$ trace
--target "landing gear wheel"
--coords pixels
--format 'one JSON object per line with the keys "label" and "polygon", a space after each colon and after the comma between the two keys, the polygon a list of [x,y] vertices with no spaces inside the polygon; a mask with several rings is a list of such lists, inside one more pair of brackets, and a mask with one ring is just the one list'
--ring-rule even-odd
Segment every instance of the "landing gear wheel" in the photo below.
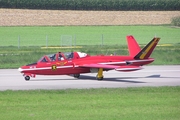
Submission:
{"label": "landing gear wheel", "polygon": [[28,81],[30,80],[30,76],[25,76],[25,80]]}
{"label": "landing gear wheel", "polygon": [[80,76],[80,74],[74,74],[74,78],[79,78]]}
{"label": "landing gear wheel", "polygon": [[103,76],[101,77],[96,76],[96,79],[99,81],[103,80],[104,77]]}

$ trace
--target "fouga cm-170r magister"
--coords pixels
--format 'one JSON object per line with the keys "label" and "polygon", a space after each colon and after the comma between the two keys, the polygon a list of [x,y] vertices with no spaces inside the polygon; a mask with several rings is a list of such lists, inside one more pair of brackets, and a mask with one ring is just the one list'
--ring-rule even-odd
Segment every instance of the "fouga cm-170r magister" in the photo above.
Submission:
{"label": "fouga cm-170r magister", "polygon": [[103,75],[103,71],[115,70],[118,71],[124,72],[140,70],[142,68],[141,66],[148,64],[154,61],[154,59],[149,57],[150,56],[160,39],[161,38],[154,38],[142,49],[141,49],[136,41],[133,36],[127,36],[127,39],[129,54],[128,56],[112,55],[114,56],[108,55],[99,55],[91,56],[85,53],[79,52],[66,52],[68,53],[59,52],[55,54],[47,55],[44,56],[35,63],[30,64],[23,66],[18,69],[23,75],[25,79],[26,80],[30,80],[30,77],[34,77],[37,75],[72,75],[76,78],[80,78],[80,74],[87,73],[92,73],[97,72],[97,77],[96,75],[97,80],[102,80],[104,76]]}

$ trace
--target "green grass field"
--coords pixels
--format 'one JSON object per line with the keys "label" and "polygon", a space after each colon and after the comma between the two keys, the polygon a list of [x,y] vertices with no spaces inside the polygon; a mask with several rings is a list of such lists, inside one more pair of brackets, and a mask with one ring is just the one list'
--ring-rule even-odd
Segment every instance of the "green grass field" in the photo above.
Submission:
{"label": "green grass field", "polygon": [[[22,27],[0,27],[0,46],[18,46],[19,43],[21,47],[22,46],[47,46],[45,45],[52,46],[60,46],[64,44],[81,45],[102,45],[100,44],[109,45],[125,45],[126,43],[126,36],[129,35],[134,35],[134,36],[140,44],[145,44],[151,40],[154,36],[157,36],[161,38],[161,40],[160,44],[167,44],[165,43],[175,44],[180,43],[180,30],[179,28],[175,28],[168,26],[61,26],[53,27],[55,26],[49,27],[51,26],[37,27],[39,26],[29,27],[26,26]],[[61,40],[65,40],[63,44]],[[71,36],[70,37],[70,38],[66,36],[65,35]],[[73,41],[68,41],[68,40],[72,40]]]}
{"label": "green grass field", "polygon": [[76,89],[68,90],[45,90],[23,91],[0,91],[0,119],[3,120],[33,120],[68,120],[121,120],[119,119],[128,120],[165,120],[180,120],[180,94],[179,96],[180,87],[147,87],[143,88],[127,88],[105,89],[90,89],[80,90]]}

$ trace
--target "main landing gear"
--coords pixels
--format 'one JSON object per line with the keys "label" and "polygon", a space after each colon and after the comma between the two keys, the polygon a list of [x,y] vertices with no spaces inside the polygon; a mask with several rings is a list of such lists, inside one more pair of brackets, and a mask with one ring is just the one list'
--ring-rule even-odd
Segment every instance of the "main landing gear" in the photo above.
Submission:
{"label": "main landing gear", "polygon": [[79,78],[80,76],[80,74],[74,74],[74,76],[73,74],[74,78]]}
{"label": "main landing gear", "polygon": [[99,68],[98,73],[96,77],[96,79],[100,81],[101,80],[103,80],[103,68]]}
{"label": "main landing gear", "polygon": [[[98,74],[96,75],[96,79],[100,81],[103,80],[104,76],[103,75],[103,68],[99,68],[98,70]],[[79,78],[80,76],[80,74],[73,74],[74,79],[75,78]]]}

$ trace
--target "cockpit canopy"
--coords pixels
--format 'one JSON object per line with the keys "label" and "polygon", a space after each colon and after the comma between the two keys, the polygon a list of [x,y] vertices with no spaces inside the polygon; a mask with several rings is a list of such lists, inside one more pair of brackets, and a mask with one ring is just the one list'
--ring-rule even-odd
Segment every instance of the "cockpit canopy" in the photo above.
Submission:
{"label": "cockpit canopy", "polygon": [[77,59],[86,57],[91,56],[87,54],[82,52],[68,52],[62,53],[64,52],[58,52],[58,53],[46,55],[42,57],[42,58],[37,61],[40,62],[48,62],[59,61],[66,60]]}

